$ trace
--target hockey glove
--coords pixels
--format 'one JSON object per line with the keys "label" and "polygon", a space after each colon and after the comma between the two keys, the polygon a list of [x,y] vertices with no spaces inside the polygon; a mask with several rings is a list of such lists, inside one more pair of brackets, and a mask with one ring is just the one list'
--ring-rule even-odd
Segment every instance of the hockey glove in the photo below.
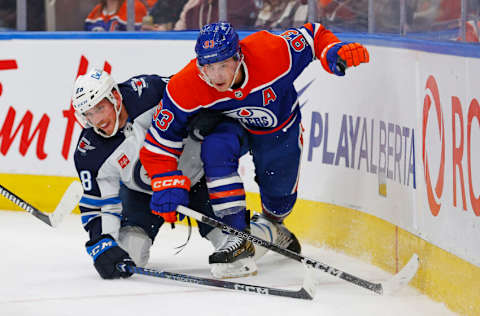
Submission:
{"label": "hockey glove", "polygon": [[196,115],[192,118],[188,125],[187,129],[191,137],[196,141],[203,141],[204,137],[205,137],[211,133],[221,121],[225,120],[227,117],[222,114],[222,112],[210,110],[202,110]]}
{"label": "hockey glove", "polygon": [[[150,205],[152,213],[163,217],[166,222],[173,223],[177,221],[177,214],[176,209],[178,205],[182,205],[187,206],[189,202],[190,179],[182,174],[178,169],[177,171],[169,172],[153,176],[152,179],[151,184],[153,192]],[[179,214],[179,221],[183,220],[184,214]]]}
{"label": "hockey glove", "polygon": [[369,54],[366,48],[359,43],[343,42],[342,43],[338,43],[332,46],[326,50],[326,54],[322,53],[321,60],[323,66],[326,70],[339,76],[344,76],[346,68],[353,66],[357,66],[361,63],[369,63]]}
{"label": "hockey glove", "polygon": [[104,234],[93,240],[88,241],[85,246],[88,253],[94,260],[94,267],[103,279],[127,278],[133,274],[125,270],[122,272],[116,269],[116,265],[120,263],[132,266],[136,265],[129,256],[127,252],[120,248],[112,236],[108,234]]}

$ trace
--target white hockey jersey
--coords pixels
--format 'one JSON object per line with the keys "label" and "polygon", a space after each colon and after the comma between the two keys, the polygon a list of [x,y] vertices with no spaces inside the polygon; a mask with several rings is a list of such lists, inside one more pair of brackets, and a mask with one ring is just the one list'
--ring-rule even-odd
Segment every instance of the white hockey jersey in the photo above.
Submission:
{"label": "white hockey jersey", "polygon": [[84,194],[80,202],[81,218],[84,228],[88,231],[94,230],[98,234],[110,234],[117,239],[122,213],[122,203],[119,195],[121,183],[130,189],[151,194],[150,180],[139,159],[139,150],[143,146],[146,130],[150,127],[154,109],[161,100],[168,78],[152,75],[143,75],[134,77],[120,84],[119,88],[128,114],[128,123],[111,138],[105,138],[99,135],[91,128],[85,128],[81,133],[74,156],[75,165],[84,189]]}

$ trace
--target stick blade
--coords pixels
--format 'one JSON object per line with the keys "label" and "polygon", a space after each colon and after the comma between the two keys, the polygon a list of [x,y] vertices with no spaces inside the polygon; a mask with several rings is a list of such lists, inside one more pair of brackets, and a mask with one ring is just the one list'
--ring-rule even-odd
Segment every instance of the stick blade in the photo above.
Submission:
{"label": "stick blade", "polygon": [[82,196],[83,192],[83,187],[79,181],[73,181],[67,189],[59,203],[53,213],[49,215],[52,227],[57,227],[59,223],[61,223],[66,215],[72,212],[72,211],[78,204]]}
{"label": "stick blade", "polygon": [[387,295],[391,295],[407,285],[415,275],[419,267],[419,258],[417,254],[413,254],[407,264],[394,276],[389,280],[383,284],[383,294]]}
{"label": "stick blade", "polygon": [[314,270],[312,267],[308,266],[305,264],[303,264],[305,271],[302,289],[306,292],[304,293],[310,297],[307,299],[313,299],[315,295],[316,291],[317,282],[316,281]]}

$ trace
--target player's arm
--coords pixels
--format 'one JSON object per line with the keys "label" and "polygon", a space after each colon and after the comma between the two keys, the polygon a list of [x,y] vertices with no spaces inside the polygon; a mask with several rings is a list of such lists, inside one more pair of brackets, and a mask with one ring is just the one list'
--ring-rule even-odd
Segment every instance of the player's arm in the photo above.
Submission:
{"label": "player's arm", "polygon": [[166,92],[164,97],[155,110],[152,120],[152,124],[147,132],[144,145],[140,151],[140,159],[143,165],[151,179],[151,184],[153,192],[150,206],[153,213],[162,217],[168,222],[172,223],[177,220],[177,216],[176,209],[178,205],[188,205],[188,193],[190,189],[190,181],[178,168],[178,160],[183,150],[183,139],[186,135],[186,123],[188,119],[188,114],[180,110],[170,99]]}
{"label": "player's arm", "polygon": [[162,99],[166,86],[169,80],[169,77],[164,77],[157,75],[152,75],[142,74],[130,78],[126,81],[119,84],[119,88],[121,88],[123,97],[124,99],[128,99],[130,106],[128,109],[129,115],[134,120],[136,124],[140,125],[146,131],[151,125],[152,117],[157,106]]}
{"label": "player's arm", "polygon": [[[339,76],[344,76],[346,68],[369,62],[369,54],[366,48],[359,43],[341,42],[334,34],[319,23],[308,23],[297,29],[302,36],[297,39],[293,38],[290,44],[299,46],[306,44],[311,48],[313,57],[319,59],[323,67],[327,72],[335,74]],[[287,30],[284,34],[289,36],[288,32],[294,32],[294,30]]]}
{"label": "player's arm", "polygon": [[101,277],[105,279],[110,279],[129,276],[132,274],[125,272],[121,272],[116,269],[116,264],[121,263],[125,263],[129,265],[135,265],[129,256],[127,252],[120,248],[115,239],[118,235],[122,210],[122,206],[119,194],[119,179],[115,177],[103,177],[102,174],[105,168],[98,170],[87,164],[88,161],[79,161],[75,158],[75,164],[84,189],[84,193],[79,204],[82,224],[84,228],[89,234],[89,239],[85,245],[88,254],[92,257],[95,268]]}

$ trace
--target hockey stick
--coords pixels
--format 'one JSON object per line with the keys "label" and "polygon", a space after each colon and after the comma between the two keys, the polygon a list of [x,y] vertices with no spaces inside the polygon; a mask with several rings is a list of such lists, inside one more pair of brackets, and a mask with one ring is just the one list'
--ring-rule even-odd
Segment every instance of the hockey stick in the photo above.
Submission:
{"label": "hockey stick", "polygon": [[281,247],[245,232],[240,231],[216,220],[181,205],[177,207],[177,211],[181,213],[211,226],[216,227],[229,234],[233,234],[249,240],[255,244],[261,246],[309,266],[356,285],[367,289],[379,294],[393,294],[396,290],[405,285],[412,279],[418,269],[418,256],[414,254],[404,268],[388,281],[383,283],[374,283],[360,278],[348,273],[342,271],[326,264]]}
{"label": "hockey stick", "polygon": [[0,186],[0,194],[21,208],[27,211],[51,227],[57,227],[64,217],[72,211],[77,205],[80,200],[83,193],[83,188],[79,181],[73,181],[67,189],[53,213],[48,214],[39,210],[24,200],[1,185]]}
{"label": "hockey stick", "polygon": [[278,296],[285,297],[309,300],[312,300],[314,295],[314,284],[313,277],[309,273],[310,268],[305,267],[307,270],[303,285],[301,289],[297,291],[286,290],[282,289],[259,286],[221,280],[200,277],[183,274],[144,268],[122,264],[117,264],[117,268],[119,271],[150,276],[199,285],[204,286],[228,289],[236,291],[245,292],[262,295]]}

